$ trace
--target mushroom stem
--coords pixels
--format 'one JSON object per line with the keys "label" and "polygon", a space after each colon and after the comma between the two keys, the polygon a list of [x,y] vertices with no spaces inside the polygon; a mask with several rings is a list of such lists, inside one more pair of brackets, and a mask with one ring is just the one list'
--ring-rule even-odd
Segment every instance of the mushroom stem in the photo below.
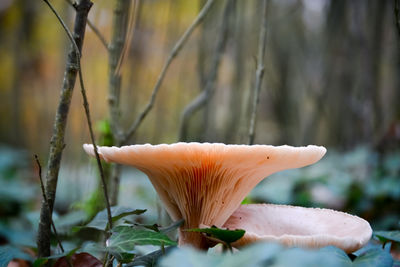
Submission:
{"label": "mushroom stem", "polygon": [[179,247],[186,246],[191,246],[198,249],[203,250],[207,250],[209,247],[209,245],[206,238],[204,237],[202,233],[185,231],[185,229],[181,227],[180,229],[179,227],[179,240],[178,245]]}

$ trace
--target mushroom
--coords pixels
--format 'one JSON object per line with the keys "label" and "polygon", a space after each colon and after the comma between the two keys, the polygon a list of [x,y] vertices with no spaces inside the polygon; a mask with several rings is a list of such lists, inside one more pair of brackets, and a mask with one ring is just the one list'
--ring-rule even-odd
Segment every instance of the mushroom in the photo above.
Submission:
{"label": "mushroom", "polygon": [[250,204],[248,205],[241,205],[225,223],[223,227],[231,229],[244,229],[246,232],[244,236],[231,245],[238,247],[258,241],[272,241],[280,243],[286,246],[292,246],[312,248],[318,248],[330,245],[338,247],[349,253],[357,250],[366,244],[372,236],[372,230],[368,222],[356,216],[341,212],[328,209],[312,208],[307,208],[283,205],[261,204]]}
{"label": "mushroom", "polygon": [[[180,228],[179,246],[189,244],[198,248],[207,248],[207,242],[203,235],[199,233],[183,231],[184,229],[197,228],[201,225],[214,225],[220,228],[239,206],[247,194],[262,180],[271,174],[282,170],[301,167],[315,163],[325,154],[326,148],[319,146],[296,147],[286,146],[252,145],[233,145],[202,143],[177,143],[173,144],[149,145],[151,144],[116,147],[98,147],[99,154],[104,160],[133,166],[145,173],[158,193],[167,211],[173,220],[185,219],[185,224]],[[84,149],[90,155],[94,155],[93,145],[83,145]]]}

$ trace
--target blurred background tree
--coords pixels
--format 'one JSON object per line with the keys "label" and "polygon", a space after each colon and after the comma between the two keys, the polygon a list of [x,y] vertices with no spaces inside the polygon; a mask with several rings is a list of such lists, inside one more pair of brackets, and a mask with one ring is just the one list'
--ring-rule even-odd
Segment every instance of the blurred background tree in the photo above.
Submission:
{"label": "blurred background tree", "polygon": [[[263,84],[257,129],[256,143],[301,145],[311,143],[322,144],[340,149],[350,149],[362,144],[388,150],[387,139],[399,139],[399,88],[399,38],[394,23],[393,1],[270,1],[265,80]],[[68,40],[48,12],[40,12],[43,7],[41,1],[7,0],[0,5],[0,52],[2,60],[0,82],[1,104],[0,141],[45,154],[49,138],[58,85],[63,72],[64,56]],[[246,139],[253,74],[255,70],[255,61],[260,13],[257,1],[243,2],[237,1],[230,15],[226,46],[224,50],[215,85],[215,92],[206,108],[191,119],[187,130],[188,140],[216,142],[243,143]],[[137,13],[121,67],[120,112],[121,127],[127,128],[147,102],[160,69],[174,43],[205,1],[144,1],[137,5]],[[172,65],[163,83],[154,107],[131,143],[157,143],[177,141],[180,117],[184,107],[204,88],[218,37],[223,4],[218,2]],[[83,53],[87,87],[96,122],[108,117],[107,93],[108,89],[108,53],[94,33],[89,30]],[[91,11],[90,18],[107,40],[111,40],[113,4],[108,1],[97,1]],[[67,144],[79,144],[87,141],[84,118],[80,108],[73,108],[71,114]],[[66,1],[55,1],[56,5],[66,18],[72,19],[73,9]],[[66,154],[81,154],[79,146],[67,145]],[[81,102],[76,95],[73,107],[79,107]]]}
{"label": "blurred background tree", "polygon": [[[364,217],[380,228],[398,228],[400,195],[400,83],[400,36],[395,22],[394,1],[384,0],[367,1],[359,0],[269,0],[264,81],[262,85],[257,117],[255,144],[298,145],[316,144],[327,146],[329,153],[320,168],[285,174],[287,178],[279,176],[269,178],[250,196],[254,199],[269,202],[331,207],[351,211]],[[161,86],[153,107],[128,143],[169,143],[178,142],[182,112],[211,82],[213,91],[207,103],[190,118],[185,129],[185,141],[247,143],[261,15],[261,1],[247,1],[231,0],[229,9],[226,1],[217,1],[173,61]],[[16,197],[20,185],[9,181],[15,178],[38,186],[34,164],[29,165],[29,157],[35,153],[46,159],[69,42],[67,37],[42,1],[24,0],[1,0],[0,5],[0,172],[4,190],[0,192],[0,200],[4,196],[16,203],[25,203],[28,211],[38,209],[38,198],[27,192],[24,199]],[[173,47],[207,1],[203,0],[189,1],[180,0],[124,1],[126,17],[121,18],[123,41],[115,37],[115,1],[97,0],[88,17],[114,49],[106,46],[91,29],[87,29],[82,55],[83,72],[92,115],[100,145],[120,144],[112,124],[127,130],[148,103],[158,76]],[[88,167],[89,158],[82,151],[81,145],[90,141],[80,95],[76,90],[71,104],[62,165],[55,209],[60,214],[66,213],[74,202],[81,200],[96,187],[94,166]],[[123,179],[131,174],[125,169],[122,173],[123,195],[118,198],[119,203],[132,203],[139,208],[146,208],[153,191],[150,186],[137,183],[141,176],[135,172],[136,179]],[[53,3],[68,25],[72,25],[74,10],[68,1],[58,0]],[[113,89],[119,97],[115,117],[110,116],[109,99]],[[7,215],[18,210],[8,210],[3,206],[0,215]],[[83,206],[92,216],[97,211]],[[107,166],[108,175],[114,171]]]}

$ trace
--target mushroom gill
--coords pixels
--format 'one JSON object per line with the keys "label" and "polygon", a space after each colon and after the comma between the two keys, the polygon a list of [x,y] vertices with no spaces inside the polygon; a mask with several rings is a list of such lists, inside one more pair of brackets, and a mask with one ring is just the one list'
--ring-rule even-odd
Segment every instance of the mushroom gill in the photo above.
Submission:
{"label": "mushroom gill", "polygon": [[231,245],[238,247],[259,241],[271,241],[280,243],[287,246],[293,246],[311,248],[319,248],[331,245],[338,247],[349,253],[357,250],[366,244],[372,236],[372,230],[368,222],[361,218],[342,212],[326,209],[297,207],[284,205],[260,204],[250,204],[248,205],[241,205],[233,214],[223,226],[230,229],[243,229],[247,231],[244,236]]}
{"label": "mushroom gill", "polygon": [[[247,194],[262,180],[271,174],[282,170],[301,167],[315,163],[322,158],[326,151],[325,147],[317,146],[298,147],[284,146],[254,145],[233,145],[202,143],[178,143],[174,144],[149,145],[151,144],[116,147],[98,147],[99,154],[104,160],[132,166],[142,171],[147,175],[165,206],[167,211],[173,220],[185,219],[185,222],[180,232],[179,245],[189,244],[195,247],[202,248],[207,247],[205,238],[199,233],[181,231],[184,229],[197,228],[201,225],[214,225],[220,228],[238,207]],[[90,155],[94,155],[93,145],[83,145],[84,149]]]}

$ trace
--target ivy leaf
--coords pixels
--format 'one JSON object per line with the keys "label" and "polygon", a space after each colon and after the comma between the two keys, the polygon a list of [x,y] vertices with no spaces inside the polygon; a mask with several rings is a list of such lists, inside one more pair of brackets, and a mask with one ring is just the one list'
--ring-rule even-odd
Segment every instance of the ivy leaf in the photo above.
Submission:
{"label": "ivy leaf", "polygon": [[21,259],[29,261],[33,261],[33,260],[32,256],[26,253],[20,249],[16,247],[8,245],[4,245],[6,246],[0,246],[0,267],[7,267],[10,261],[14,259]]}
{"label": "ivy leaf", "polygon": [[160,232],[160,226],[157,224],[146,224],[134,223],[130,221],[126,220],[125,219],[125,223],[130,224],[128,225],[133,225],[138,227],[142,227],[156,232]]}
{"label": "ivy leaf", "polygon": [[196,232],[205,233],[211,236],[212,237],[222,241],[228,244],[232,243],[238,240],[245,235],[245,230],[239,229],[234,230],[222,229],[221,229],[214,226],[210,228],[197,228],[185,230],[185,231],[192,232]]}
{"label": "ivy leaf", "polygon": [[67,214],[63,216],[54,219],[54,223],[56,227],[58,234],[68,234],[74,226],[78,225],[88,220],[86,212],[79,210],[78,211],[74,211]]}
{"label": "ivy leaf", "polygon": [[177,229],[182,225],[183,225],[184,221],[184,219],[180,219],[182,220],[179,220],[166,227],[160,228],[159,229],[160,232],[165,234]]}
{"label": "ivy leaf", "polygon": [[165,256],[163,255],[169,253],[172,249],[176,248],[175,246],[171,246],[166,248],[165,249],[164,253],[162,250],[158,250],[142,256],[136,257],[134,259],[131,263],[128,263],[125,267],[139,266],[152,267],[156,266],[160,257]]}
{"label": "ivy leaf", "polygon": [[58,259],[64,257],[70,257],[80,248],[78,247],[60,254],[56,254],[48,257],[38,258],[33,262],[33,267],[39,267],[43,266],[47,263],[52,259]]}
{"label": "ivy leaf", "polygon": [[353,266],[356,267],[371,267],[380,266],[384,267],[387,266],[389,267],[393,265],[393,259],[390,253],[386,251],[381,248],[375,248],[369,250],[355,259],[353,262]]}
{"label": "ivy leaf", "polygon": [[175,222],[174,222],[170,225],[165,227],[161,227],[157,224],[151,224],[153,225],[148,224],[144,224],[134,223],[130,221],[126,220],[125,221],[126,223],[152,230],[156,232],[160,232],[165,234],[170,232],[180,227],[184,222],[184,220],[182,219]]}
{"label": "ivy leaf", "polygon": [[[175,267],[198,266],[210,266],[231,267],[254,266],[279,266],[274,264],[274,257],[283,249],[280,245],[272,243],[258,243],[243,248],[239,253],[213,253],[201,251],[190,247],[183,247],[178,249],[174,249],[164,257],[161,258],[157,266],[166,267]],[[298,267],[298,265],[278,265],[281,266],[294,266]]]}
{"label": "ivy leaf", "polygon": [[374,236],[376,236],[380,241],[385,242],[389,241],[400,242],[400,231],[398,230],[396,231],[376,231],[374,232]]}
{"label": "ivy leaf", "polygon": [[[112,221],[114,222],[124,217],[131,215],[139,215],[145,212],[147,210],[143,209],[133,209],[125,207],[115,206],[111,207]],[[88,223],[85,227],[92,228],[104,231],[108,229],[109,225],[108,224],[108,220],[107,209],[104,209],[97,214],[92,221]]]}
{"label": "ivy leaf", "polygon": [[326,258],[334,259],[336,261],[342,266],[351,266],[352,264],[351,260],[347,254],[341,249],[337,247],[333,246],[329,246],[319,249],[319,254],[322,255],[326,256]]}
{"label": "ivy leaf", "polygon": [[129,226],[116,226],[113,230],[111,237],[107,241],[107,250],[114,255],[120,260],[126,259],[126,254],[133,254],[134,246],[139,245],[148,245],[163,246],[176,245],[178,244],[163,233],[140,229],[136,229]]}

